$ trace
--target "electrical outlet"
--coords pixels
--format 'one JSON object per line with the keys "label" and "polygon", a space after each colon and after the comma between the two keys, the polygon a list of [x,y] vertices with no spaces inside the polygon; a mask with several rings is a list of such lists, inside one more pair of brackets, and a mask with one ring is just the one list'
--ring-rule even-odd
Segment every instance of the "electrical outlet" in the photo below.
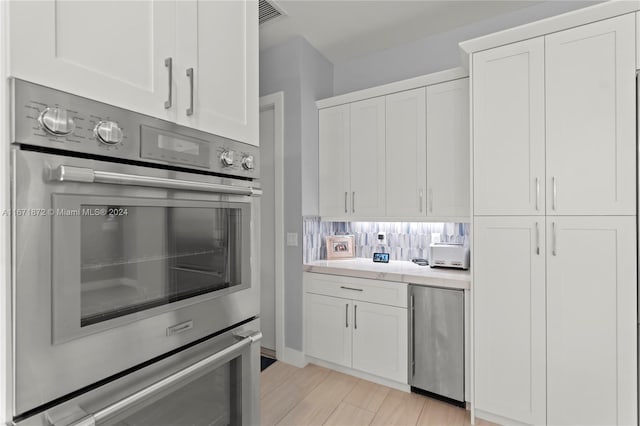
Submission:
{"label": "electrical outlet", "polygon": [[386,232],[378,232],[377,235],[377,241],[378,245],[386,245],[387,243],[387,239]]}
{"label": "electrical outlet", "polygon": [[298,246],[298,233],[289,233],[288,231],[287,236],[287,246]]}

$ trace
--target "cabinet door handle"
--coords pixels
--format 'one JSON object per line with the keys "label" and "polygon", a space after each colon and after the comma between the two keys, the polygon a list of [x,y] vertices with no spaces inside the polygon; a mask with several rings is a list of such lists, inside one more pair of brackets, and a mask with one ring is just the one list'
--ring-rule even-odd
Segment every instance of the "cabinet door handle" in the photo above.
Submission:
{"label": "cabinet door handle", "polygon": [[189,107],[186,111],[186,115],[189,116],[193,115],[194,111],[194,70],[193,68],[189,68],[186,70],[186,74],[189,79],[190,89],[190,100]]}
{"label": "cabinet door handle", "polygon": [[164,103],[164,109],[168,109],[172,107],[172,66],[173,65],[171,56],[170,58],[166,58],[164,63],[166,68],[168,68],[168,98]]}
{"label": "cabinet door handle", "polygon": [[556,229],[555,222],[552,222],[552,254],[553,256],[557,256],[557,244]]}
{"label": "cabinet door handle", "polygon": [[536,255],[539,255],[540,253],[540,244],[539,231],[539,227],[538,222],[535,222],[536,243]]}
{"label": "cabinet door handle", "polygon": [[557,207],[557,185],[556,178],[554,177],[552,177],[552,209],[555,211]]}
{"label": "cabinet door handle", "polygon": [[344,212],[347,213],[348,213],[347,203],[348,193],[349,192],[345,191],[344,196]]}
{"label": "cabinet door handle", "polygon": [[539,178],[536,177],[535,179],[536,191],[536,196],[535,207],[536,211],[539,211],[539,205],[540,189],[540,185]]}
{"label": "cabinet door handle", "polygon": [[354,329],[357,329],[357,305],[354,305]]}
{"label": "cabinet door handle", "polygon": [[347,328],[349,327],[348,318],[348,309],[349,305],[348,302],[345,306],[345,327]]}
{"label": "cabinet door handle", "polygon": [[422,213],[423,211],[423,191],[421,188],[419,191],[419,212]]}
{"label": "cabinet door handle", "polygon": [[431,187],[428,189],[428,193],[429,201],[428,199],[429,208],[429,212],[432,213],[433,211],[433,191]]}
{"label": "cabinet door handle", "polygon": [[356,191],[352,192],[352,213],[355,213],[355,192]]}
{"label": "cabinet door handle", "polygon": [[340,288],[342,289],[356,291],[362,292],[364,290],[362,289],[350,287],[342,286]]}
{"label": "cabinet door handle", "polygon": [[410,314],[411,322],[410,320],[411,332],[411,361],[412,377],[415,376],[415,301],[413,293],[410,298]]}

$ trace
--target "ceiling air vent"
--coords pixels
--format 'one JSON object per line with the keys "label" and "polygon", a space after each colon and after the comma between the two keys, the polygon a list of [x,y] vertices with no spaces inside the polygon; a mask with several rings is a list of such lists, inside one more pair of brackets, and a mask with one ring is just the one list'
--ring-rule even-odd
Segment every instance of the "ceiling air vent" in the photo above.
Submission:
{"label": "ceiling air vent", "polygon": [[274,19],[284,15],[284,13],[281,8],[277,6],[273,3],[266,0],[259,0],[259,24],[261,25],[266,22]]}

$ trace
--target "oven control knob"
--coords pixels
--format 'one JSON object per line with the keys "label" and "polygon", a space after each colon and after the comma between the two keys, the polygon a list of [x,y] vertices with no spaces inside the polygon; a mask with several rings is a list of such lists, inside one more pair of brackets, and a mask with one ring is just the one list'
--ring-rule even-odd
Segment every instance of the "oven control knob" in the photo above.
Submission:
{"label": "oven control knob", "polygon": [[253,155],[245,155],[247,156],[243,156],[241,163],[243,168],[246,170],[252,170],[255,168],[254,157]]}
{"label": "oven control knob", "polygon": [[54,107],[47,107],[40,115],[38,120],[42,128],[48,133],[55,136],[65,136],[71,134],[75,128],[75,124],[73,119],[65,109]]}
{"label": "oven control knob", "polygon": [[228,166],[232,166],[234,162],[234,151],[223,151],[220,156],[220,160],[223,166],[228,167]]}
{"label": "oven control knob", "polygon": [[94,134],[97,139],[101,142],[106,144],[113,145],[121,143],[123,139],[123,131],[116,122],[110,121],[100,121],[94,129]]}

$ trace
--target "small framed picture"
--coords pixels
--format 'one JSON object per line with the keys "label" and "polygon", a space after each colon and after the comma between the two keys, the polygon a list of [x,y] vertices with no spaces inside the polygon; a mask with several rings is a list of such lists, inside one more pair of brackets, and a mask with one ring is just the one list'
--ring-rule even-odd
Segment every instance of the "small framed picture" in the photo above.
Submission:
{"label": "small framed picture", "polygon": [[338,236],[326,236],[327,256],[327,260],[338,259],[353,258],[355,254],[354,245],[354,235],[340,235]]}

